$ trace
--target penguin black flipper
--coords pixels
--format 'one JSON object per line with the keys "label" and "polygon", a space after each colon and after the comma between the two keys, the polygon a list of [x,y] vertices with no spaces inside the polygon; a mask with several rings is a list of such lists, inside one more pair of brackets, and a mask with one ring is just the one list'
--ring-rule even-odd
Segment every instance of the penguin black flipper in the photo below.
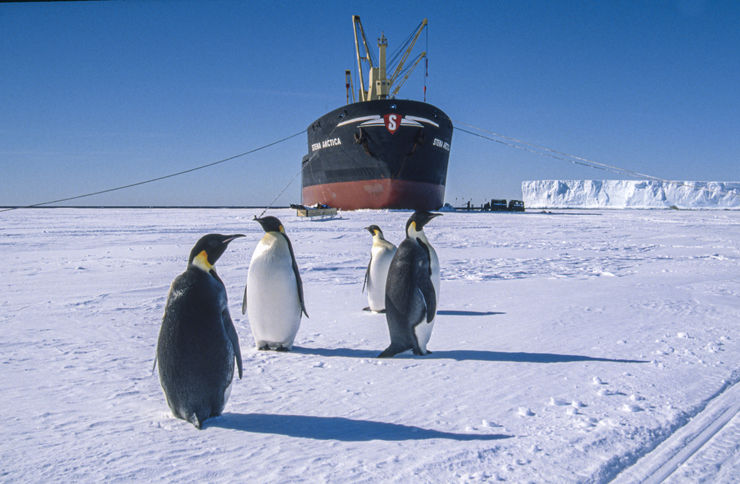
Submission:
{"label": "penguin black flipper", "polygon": [[306,311],[305,306],[303,290],[302,282],[299,271],[290,239],[286,235],[281,233],[285,239],[287,243],[290,253],[292,261],[292,266],[296,281],[298,293],[302,311],[307,317],[309,317]]}
{"label": "penguin black flipper", "polygon": [[245,284],[244,292],[243,296],[242,307],[242,312],[243,316],[246,312],[247,310],[247,285]]}
{"label": "penguin black flipper", "polygon": [[419,245],[424,251],[427,257],[428,265],[429,265],[428,270],[429,275],[431,276],[432,272],[431,263],[431,252],[429,246],[426,244],[421,240],[418,239],[416,240]]}
{"label": "penguin black flipper", "polygon": [[427,275],[418,278],[417,283],[420,290],[424,298],[426,306],[426,319],[427,323],[431,322],[434,318],[436,314],[436,294],[430,277]]}
{"label": "penguin black flipper", "polygon": [[238,374],[240,379],[242,378],[243,370],[243,366],[239,342],[237,334],[229,313],[227,309],[222,312],[222,317],[224,328],[232,346],[235,357],[238,370]]}
{"label": "penguin black flipper", "polygon": [[426,317],[427,323],[431,322],[434,318],[436,314],[436,293],[431,278],[431,252],[428,246],[422,241],[417,239],[418,244],[424,251],[427,257],[428,264],[419,264],[419,268],[416,275],[417,277],[417,285],[421,291],[424,297],[426,305]]}
{"label": "penguin black flipper", "polygon": [[370,277],[370,267],[372,263],[372,255],[371,257],[367,267],[364,279],[362,291],[364,293],[366,287],[369,281]]}

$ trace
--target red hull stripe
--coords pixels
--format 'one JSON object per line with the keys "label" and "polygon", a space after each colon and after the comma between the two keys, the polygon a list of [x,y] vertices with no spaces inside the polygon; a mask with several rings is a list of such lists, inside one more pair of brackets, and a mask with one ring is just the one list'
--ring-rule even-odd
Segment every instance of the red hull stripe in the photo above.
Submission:
{"label": "red hull stripe", "polygon": [[372,209],[396,209],[437,210],[443,205],[445,186],[441,185],[421,182],[387,179],[376,179],[345,182],[331,183],[304,187],[302,191],[302,203],[308,207],[319,203],[343,210]]}

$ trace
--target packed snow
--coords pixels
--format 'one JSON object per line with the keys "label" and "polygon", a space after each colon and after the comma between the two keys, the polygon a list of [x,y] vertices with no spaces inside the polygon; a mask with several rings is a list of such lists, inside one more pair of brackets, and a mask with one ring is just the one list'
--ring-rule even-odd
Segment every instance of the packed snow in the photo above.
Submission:
{"label": "packed snow", "polygon": [[696,209],[740,209],[740,182],[665,181],[645,180],[535,180],[522,182],[523,199],[527,208],[615,208],[619,209],[630,208],[646,209],[663,208]]}
{"label": "packed snow", "polygon": [[[621,210],[507,213],[445,213],[424,228],[442,264],[439,307],[427,357],[405,353],[390,359],[375,358],[390,341],[384,315],[362,311],[368,300],[361,290],[372,241],[364,226],[379,224],[387,239],[399,244],[409,211],[342,211],[336,219],[301,219],[290,209],[267,211],[284,221],[304,282],[306,309],[292,352],[257,351],[241,303],[250,257],[263,232],[253,218],[261,209],[56,209],[18,210],[1,214],[0,240],[5,256],[0,303],[2,383],[0,402],[5,437],[0,444],[0,480],[7,482],[484,482],[633,482],[665,479],[669,482],[735,482],[740,472],[740,211]],[[185,269],[190,248],[201,235],[212,232],[247,235],[233,242],[215,265],[226,287],[244,358],[244,378],[235,381],[223,416],[207,420],[202,431],[171,415],[152,364],[169,283]]]}

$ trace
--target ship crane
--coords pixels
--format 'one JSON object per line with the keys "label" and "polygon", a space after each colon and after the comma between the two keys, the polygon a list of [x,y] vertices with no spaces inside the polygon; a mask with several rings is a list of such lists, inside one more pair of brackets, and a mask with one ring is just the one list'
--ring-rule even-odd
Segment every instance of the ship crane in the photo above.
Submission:
{"label": "ship crane", "polygon": [[[410,55],[421,33],[427,26],[427,18],[423,20],[405,43],[407,47],[389,79],[386,68],[386,58],[387,40],[383,34],[378,40],[379,58],[377,66],[372,57],[359,15],[352,15],[356,55],[360,85],[359,97],[361,101],[366,101],[391,98],[395,97],[402,86],[422,59],[426,58],[426,52],[420,53],[411,65],[404,70],[404,66]],[[363,62],[368,64],[368,83],[366,88],[363,70]]]}

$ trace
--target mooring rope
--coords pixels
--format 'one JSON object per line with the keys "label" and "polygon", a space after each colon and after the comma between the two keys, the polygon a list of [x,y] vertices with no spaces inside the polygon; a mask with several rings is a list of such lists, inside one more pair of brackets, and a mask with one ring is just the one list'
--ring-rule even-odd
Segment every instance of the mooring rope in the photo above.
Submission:
{"label": "mooring rope", "polygon": [[272,208],[273,205],[277,200],[287,189],[294,181],[297,177],[303,170],[303,166],[300,167],[302,168],[298,170],[291,179],[275,197],[271,201],[264,209],[258,218],[262,218],[265,213]]}
{"label": "mooring rope", "polygon": [[656,181],[667,182],[672,182],[672,181],[651,175],[620,167],[599,162],[575,155],[570,154],[555,150],[551,148],[524,141],[497,133],[462,122],[456,122],[456,124],[466,126],[479,132],[467,130],[458,126],[456,130],[460,131],[492,141],[497,143],[543,156],[547,156],[564,161],[597,169],[609,171],[638,178],[644,178]]}
{"label": "mooring rope", "polygon": [[[305,133],[306,129],[301,131],[242,153],[219,160],[177,172],[133,183],[97,191],[50,201],[43,202],[25,206],[13,207],[2,209],[0,212],[4,212],[24,208],[33,208],[63,202],[79,199],[126,189],[151,183],[171,178],[225,163],[233,160],[265,149],[287,141],[293,138]],[[287,189],[287,185],[283,190]]]}

